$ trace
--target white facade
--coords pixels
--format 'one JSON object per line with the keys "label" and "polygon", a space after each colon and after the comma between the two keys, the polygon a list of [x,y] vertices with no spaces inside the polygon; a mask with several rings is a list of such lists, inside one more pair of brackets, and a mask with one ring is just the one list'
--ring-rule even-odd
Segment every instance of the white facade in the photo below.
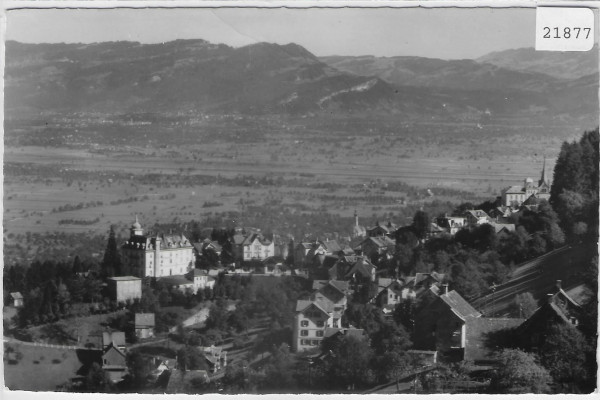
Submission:
{"label": "white facade", "polygon": [[[293,336],[293,351],[300,352],[319,348],[324,337],[325,327],[334,327],[334,321],[333,314],[326,312],[314,304],[312,304],[303,311],[297,313],[294,319]],[[337,320],[335,324],[341,324]]]}
{"label": "white facade", "polygon": [[264,260],[267,258],[274,256],[275,252],[274,243],[271,241],[266,240],[259,235],[252,235],[244,241],[243,246],[243,261],[260,260]]}
{"label": "white facade", "polygon": [[144,235],[136,216],[136,222],[132,225],[130,238],[126,241],[121,250],[121,254],[123,265],[128,266],[134,275],[141,277],[160,277],[185,274],[194,268],[195,258],[192,245],[188,239],[182,234],[164,234]]}

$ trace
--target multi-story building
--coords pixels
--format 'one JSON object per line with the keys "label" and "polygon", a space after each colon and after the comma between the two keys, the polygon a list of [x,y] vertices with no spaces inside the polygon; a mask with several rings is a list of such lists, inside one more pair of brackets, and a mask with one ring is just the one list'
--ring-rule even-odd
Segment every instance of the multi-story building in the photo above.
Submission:
{"label": "multi-story building", "polygon": [[347,282],[337,281],[332,280],[330,281],[315,281],[313,286],[316,290],[308,300],[297,300],[296,313],[294,318],[293,335],[293,343],[292,347],[294,351],[299,352],[314,350],[319,348],[324,337],[326,328],[342,328],[341,319],[346,307],[347,300],[346,295],[348,288]]}
{"label": "multi-story building", "polygon": [[534,196],[541,200],[549,200],[550,196],[550,185],[547,181],[545,175],[545,158],[544,161],[544,165],[541,173],[541,177],[536,186],[532,178],[526,178],[522,186],[512,186],[502,191],[502,205],[509,207],[519,207],[524,202],[532,196]]}
{"label": "multi-story building", "polygon": [[245,237],[244,241],[242,243],[242,247],[243,261],[248,261],[257,260],[261,261],[266,259],[275,255],[275,248],[273,242],[265,238],[259,233],[255,233]]}
{"label": "multi-story building", "polygon": [[136,215],[136,220],[130,230],[130,237],[122,247],[121,252],[122,262],[135,276],[142,277],[160,277],[174,275],[181,275],[185,274],[193,269],[195,262],[194,249],[191,243],[183,234],[177,234],[171,233],[167,234],[161,233],[151,234],[145,235]]}

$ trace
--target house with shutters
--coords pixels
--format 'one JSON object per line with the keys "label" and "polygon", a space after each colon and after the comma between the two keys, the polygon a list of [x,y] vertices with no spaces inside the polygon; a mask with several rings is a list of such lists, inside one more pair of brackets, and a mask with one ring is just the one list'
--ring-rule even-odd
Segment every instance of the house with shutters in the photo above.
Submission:
{"label": "house with shutters", "polygon": [[145,339],[154,336],[155,322],[155,313],[136,313],[134,318],[135,330],[136,337],[139,339]]}
{"label": "house with shutters", "polygon": [[308,299],[304,300],[298,300],[296,304],[296,311],[293,324],[293,336],[292,349],[296,352],[302,352],[320,349],[319,348],[325,336],[325,328],[342,328],[341,319],[346,307],[347,302],[348,286],[347,282],[337,281],[332,280],[330,281],[313,281],[313,287],[314,291]]}

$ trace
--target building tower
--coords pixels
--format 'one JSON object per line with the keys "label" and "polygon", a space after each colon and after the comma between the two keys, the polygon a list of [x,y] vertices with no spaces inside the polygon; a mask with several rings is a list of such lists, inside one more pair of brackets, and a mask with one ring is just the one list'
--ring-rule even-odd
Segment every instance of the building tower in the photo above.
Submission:
{"label": "building tower", "polygon": [[135,221],[132,225],[130,230],[131,234],[131,236],[142,236],[143,234],[143,230],[138,220],[137,213],[135,217]]}
{"label": "building tower", "polygon": [[538,187],[541,187],[545,182],[546,184],[545,169],[545,156],[544,154],[543,165],[542,171],[541,173],[541,177],[538,183]]}

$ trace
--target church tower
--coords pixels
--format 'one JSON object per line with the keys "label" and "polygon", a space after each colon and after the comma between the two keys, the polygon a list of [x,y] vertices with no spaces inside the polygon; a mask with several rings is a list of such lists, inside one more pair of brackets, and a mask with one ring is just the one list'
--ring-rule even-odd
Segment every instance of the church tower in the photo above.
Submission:
{"label": "church tower", "polygon": [[131,234],[132,238],[134,236],[142,236],[143,234],[143,230],[138,220],[137,214],[136,213],[135,221],[132,225],[130,229]]}
{"label": "church tower", "polygon": [[548,182],[546,182],[545,169],[545,157],[544,155],[543,164],[543,169],[542,167],[541,177],[538,183],[538,187],[540,187],[544,184]]}

